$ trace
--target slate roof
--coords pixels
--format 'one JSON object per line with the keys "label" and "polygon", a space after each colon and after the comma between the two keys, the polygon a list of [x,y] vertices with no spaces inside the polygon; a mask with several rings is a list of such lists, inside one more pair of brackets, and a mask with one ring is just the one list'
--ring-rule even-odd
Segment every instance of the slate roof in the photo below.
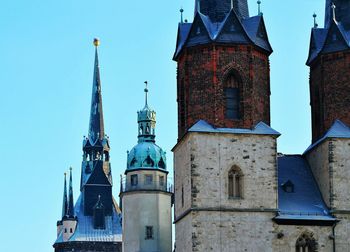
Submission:
{"label": "slate roof", "polygon": [[263,16],[259,16],[240,18],[232,8],[226,15],[223,21],[214,21],[207,16],[199,12],[196,13],[194,18],[193,23],[180,23],[178,27],[178,32],[176,48],[174,55],[174,61],[179,56],[184,48],[193,46],[213,43],[230,44],[253,44],[264,50],[268,53],[271,54],[273,50],[269,42],[264,21]]}
{"label": "slate roof", "polygon": [[336,120],[328,131],[317,141],[308,147],[304,153],[304,155],[310,151],[321,143],[325,140],[329,138],[350,138],[350,128],[341,121],[340,120]]}
{"label": "slate roof", "polygon": [[[103,229],[94,229],[92,216],[84,216],[83,211],[82,196],[80,196],[75,206],[75,212],[78,222],[76,230],[72,237],[66,242],[80,242],[84,241],[89,242],[122,242],[122,234],[121,217],[121,213],[117,205],[114,200],[113,212],[112,216],[106,216],[105,219],[106,228],[102,230]],[[63,243],[63,229],[57,239],[55,243]]]}
{"label": "slate roof", "polygon": [[[303,221],[334,222],[335,220],[331,215],[323,199],[317,184],[314,178],[311,170],[306,160],[300,155],[283,155],[278,158],[278,214],[275,220],[280,221]],[[285,182],[291,182],[294,186],[294,192],[287,192],[282,188]]]}
{"label": "slate roof", "polygon": [[263,122],[259,122],[255,127],[251,129],[229,128],[215,128],[204,120],[199,120],[198,122],[191,127],[188,131],[188,132],[192,132],[213,133],[222,133],[237,134],[241,134],[262,135],[273,135],[277,137],[280,136],[280,133],[273,129],[269,126]]}
{"label": "slate roof", "polygon": [[311,32],[310,46],[308,59],[306,64],[310,66],[315,59],[321,54],[325,54],[328,53],[341,51],[350,49],[350,30],[346,30],[344,24],[332,20],[330,24],[327,28],[313,28]]}

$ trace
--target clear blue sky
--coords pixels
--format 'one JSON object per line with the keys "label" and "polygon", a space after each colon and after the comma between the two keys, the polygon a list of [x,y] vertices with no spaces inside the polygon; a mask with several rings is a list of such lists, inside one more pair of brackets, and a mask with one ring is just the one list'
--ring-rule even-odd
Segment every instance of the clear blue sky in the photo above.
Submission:
{"label": "clear blue sky", "polygon": [[[177,134],[176,90],[176,64],[171,60],[174,49],[178,22],[180,17],[179,8],[183,5],[185,17],[192,21],[194,0],[112,1],[75,0],[71,1],[9,0],[1,2],[0,15],[0,84],[1,90],[0,109],[1,121],[0,126],[1,138],[0,142],[1,196],[0,214],[1,218],[0,251],[21,252],[25,251],[42,252],[50,251],[56,236],[56,222],[60,216],[63,185],[63,174],[71,165],[74,169],[75,200],[78,194],[83,135],[87,134],[93,69],[94,49],[91,42],[95,36],[101,38],[100,57],[105,126],[111,140],[111,160],[115,184],[114,195],[118,196],[119,176],[126,168],[126,152],[136,144],[137,127],[136,122],[136,111],[143,107],[143,81],[148,80],[150,84],[150,104],[157,112],[157,143],[167,151],[168,165],[172,168],[172,148],[176,142]],[[319,14],[318,21],[323,27],[324,1],[316,0],[277,1],[263,0],[262,8],[274,53],[271,57],[272,127],[282,133],[279,142],[278,151],[286,153],[302,153],[310,143],[310,115],[308,81],[308,69],[305,65],[308,51],[310,30],[313,23],[312,16],[314,11]],[[256,0],[250,0],[250,14],[257,14]]]}

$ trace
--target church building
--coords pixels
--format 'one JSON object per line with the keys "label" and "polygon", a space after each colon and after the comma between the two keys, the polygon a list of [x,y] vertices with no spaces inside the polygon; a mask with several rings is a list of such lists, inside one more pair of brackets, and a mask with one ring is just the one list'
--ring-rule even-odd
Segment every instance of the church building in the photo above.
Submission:
{"label": "church building", "polygon": [[[65,173],[62,214],[57,224],[57,239],[53,246],[56,252],[72,251],[89,252],[172,252],[258,252],[341,252],[350,251],[350,56],[350,0],[325,0],[325,28],[320,28],[315,21],[311,34],[309,55],[306,63],[310,69],[310,98],[312,125],[312,141],[303,154],[293,155],[278,153],[277,140],[281,134],[270,126],[270,56],[273,52],[260,6],[257,15],[251,17],[247,0],[195,0],[194,17],[192,23],[182,19],[179,24],[174,59],[177,64],[178,139],[173,149],[174,157],[174,189],[168,182],[168,166],[165,152],[156,143],[156,112],[148,105],[148,89],[146,81],[144,108],[138,112],[138,142],[127,154],[127,166],[121,179],[119,207],[113,196],[112,190],[113,186],[109,152],[110,148],[109,139],[104,130],[101,87],[97,48],[100,41],[94,40],[96,48],[89,132],[83,143],[80,195],[76,203],[73,198],[72,171],[70,169],[68,188]],[[175,226],[175,242],[172,241],[172,222]],[[174,204],[174,219],[170,212]]]}
{"label": "church building", "polygon": [[314,27],[312,31],[309,57],[307,63],[310,68],[310,83],[313,139],[311,144],[302,155],[287,155],[278,153],[276,141],[280,134],[270,127],[270,65],[269,60],[272,50],[261,11],[255,16],[249,16],[247,0],[196,0],[193,23],[181,21],[178,28],[177,44],[174,59],[177,63],[178,121],[178,141],[174,149],[175,213],[175,244],[177,252],[204,251],[236,252],[277,251],[311,252],[316,251],[350,251],[349,235],[350,231],[350,127],[350,60],[350,2],[343,0],[326,0],[326,11],[325,28]]}

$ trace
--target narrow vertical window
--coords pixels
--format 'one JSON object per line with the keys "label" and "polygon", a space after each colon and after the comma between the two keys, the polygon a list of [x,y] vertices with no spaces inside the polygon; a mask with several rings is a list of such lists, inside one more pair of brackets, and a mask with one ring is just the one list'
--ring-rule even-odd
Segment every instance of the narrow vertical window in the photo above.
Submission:
{"label": "narrow vertical window", "polygon": [[145,175],[145,184],[147,185],[151,185],[153,182],[153,176],[151,175]]}
{"label": "narrow vertical window", "polygon": [[239,119],[239,89],[237,88],[227,88],[225,89],[226,107],[226,118],[231,119]]}
{"label": "narrow vertical window", "polygon": [[182,189],[181,194],[181,198],[182,208],[184,205],[184,189],[182,184],[182,188],[181,191]]}
{"label": "narrow vertical window", "polygon": [[138,182],[138,175],[134,174],[135,175],[131,175],[131,186],[137,186]]}
{"label": "narrow vertical window", "polygon": [[241,198],[242,196],[242,174],[239,168],[235,166],[229,171],[228,178],[228,194],[229,198]]}
{"label": "narrow vertical window", "polygon": [[303,233],[298,239],[296,243],[296,252],[316,252],[317,250],[317,243],[315,239],[312,234],[307,233]]}
{"label": "narrow vertical window", "polygon": [[160,176],[159,179],[159,184],[160,186],[164,186],[164,176]]}
{"label": "narrow vertical window", "polygon": [[154,239],[153,228],[153,226],[146,226],[146,231],[145,229],[146,234],[145,238],[146,240],[153,239]]}

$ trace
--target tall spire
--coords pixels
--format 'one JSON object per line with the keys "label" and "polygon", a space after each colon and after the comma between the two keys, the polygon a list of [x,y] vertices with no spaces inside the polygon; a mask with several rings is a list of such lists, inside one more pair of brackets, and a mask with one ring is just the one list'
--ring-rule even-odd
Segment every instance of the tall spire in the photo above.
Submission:
{"label": "tall spire", "polygon": [[62,219],[66,216],[68,215],[68,203],[67,190],[66,173],[64,173],[64,191],[63,196],[62,213]]}
{"label": "tall spire", "polygon": [[95,51],[95,62],[94,67],[93,84],[92,91],[91,110],[90,114],[89,133],[89,140],[93,145],[98,139],[102,139],[104,136],[104,125],[103,114],[102,103],[101,86],[99,66],[98,53],[97,47],[99,46],[100,42],[97,38],[94,39]]}
{"label": "tall spire", "polygon": [[70,174],[69,185],[69,189],[68,206],[68,217],[70,218],[74,218],[75,214],[74,207],[73,190],[72,179],[72,168],[70,168]]}
{"label": "tall spire", "polygon": [[145,96],[145,106],[142,110],[138,112],[138,116],[139,132],[138,136],[139,142],[145,142],[149,141],[154,142],[155,136],[156,115],[155,111],[149,108],[148,103],[148,83],[149,82],[145,81],[145,90],[144,88]]}

